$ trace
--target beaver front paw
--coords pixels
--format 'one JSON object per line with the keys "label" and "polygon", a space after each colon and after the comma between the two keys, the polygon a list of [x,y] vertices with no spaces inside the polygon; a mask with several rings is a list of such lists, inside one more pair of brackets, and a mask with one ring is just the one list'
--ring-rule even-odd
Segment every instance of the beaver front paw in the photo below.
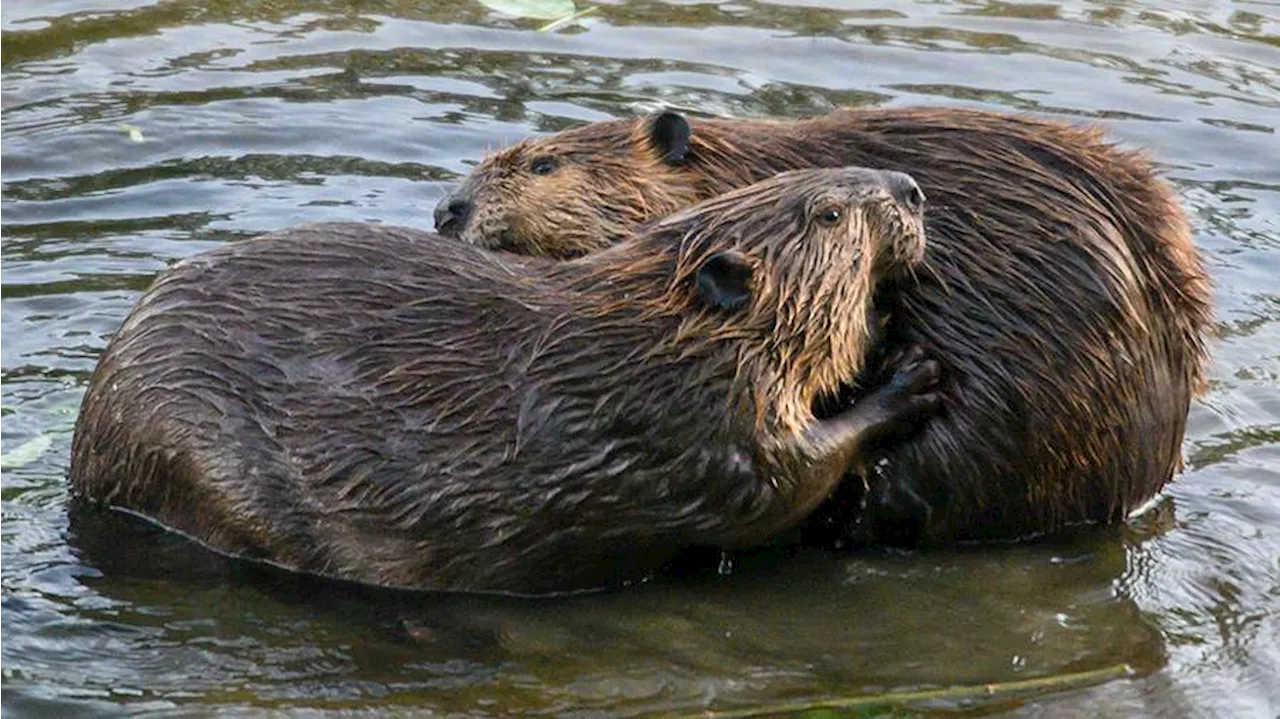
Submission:
{"label": "beaver front paw", "polygon": [[940,385],[942,372],[940,365],[936,360],[929,358],[921,347],[913,346],[900,352],[889,360],[889,366],[896,368],[892,377],[888,382],[873,392],[874,399],[890,418],[889,434],[904,434],[916,429],[925,421],[940,413],[943,403]]}
{"label": "beaver front paw", "polygon": [[826,459],[833,453],[844,453],[844,461],[849,466],[866,466],[877,450],[890,443],[908,438],[927,421],[939,413],[943,404],[939,383],[942,372],[938,362],[925,356],[924,350],[911,348],[894,358],[896,370],[888,381],[872,389],[850,407],[831,418],[819,420],[803,436],[804,451],[811,459]]}

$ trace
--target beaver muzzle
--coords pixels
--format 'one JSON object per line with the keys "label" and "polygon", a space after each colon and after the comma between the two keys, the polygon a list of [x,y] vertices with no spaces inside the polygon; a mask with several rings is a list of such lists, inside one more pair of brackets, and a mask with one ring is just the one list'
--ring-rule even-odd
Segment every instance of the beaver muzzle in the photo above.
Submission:
{"label": "beaver muzzle", "polygon": [[457,237],[461,235],[474,209],[474,204],[470,197],[457,193],[453,193],[443,198],[437,205],[434,211],[435,228],[438,233],[451,237]]}

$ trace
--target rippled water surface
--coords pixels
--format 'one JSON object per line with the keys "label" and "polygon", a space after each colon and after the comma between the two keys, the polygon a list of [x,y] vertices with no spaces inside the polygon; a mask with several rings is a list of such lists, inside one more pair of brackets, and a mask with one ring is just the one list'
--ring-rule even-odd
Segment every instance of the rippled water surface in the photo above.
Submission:
{"label": "rippled water surface", "polygon": [[[690,712],[1044,677],[1129,663],[1135,675],[1020,701],[920,703],[915,710],[1024,715],[1275,717],[1280,710],[1280,113],[1280,3],[1217,0],[1049,2],[954,1],[623,2],[605,5],[582,24],[549,33],[467,1],[9,0],[3,4],[3,699],[6,716],[101,714],[111,709],[197,714],[213,708],[413,709],[474,714]],[[96,356],[138,295],[166,264],[229,241],[307,220],[370,220],[428,227],[434,202],[487,148],[585,121],[646,111],[659,104],[740,116],[797,115],[841,105],[964,104],[1102,122],[1119,141],[1151,148],[1183,196],[1215,278],[1220,334],[1211,390],[1192,410],[1185,472],[1133,526],[1033,545],[918,554],[759,556],[739,559],[733,573],[671,578],[609,595],[536,603],[373,594],[226,567],[163,537],[127,541],[112,527],[84,537],[69,532],[64,484],[72,422]]]}

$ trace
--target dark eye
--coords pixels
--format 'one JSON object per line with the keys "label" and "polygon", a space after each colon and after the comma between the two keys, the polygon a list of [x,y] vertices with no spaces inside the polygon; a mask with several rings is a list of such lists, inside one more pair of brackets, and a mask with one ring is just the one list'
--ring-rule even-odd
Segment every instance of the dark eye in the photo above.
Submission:
{"label": "dark eye", "polygon": [[818,219],[819,223],[825,226],[832,226],[836,225],[841,221],[843,214],[839,208],[829,207],[822,210],[818,215]]}
{"label": "dark eye", "polygon": [[547,157],[541,157],[532,161],[530,165],[530,172],[535,175],[543,176],[551,174],[556,168],[557,164],[554,159]]}

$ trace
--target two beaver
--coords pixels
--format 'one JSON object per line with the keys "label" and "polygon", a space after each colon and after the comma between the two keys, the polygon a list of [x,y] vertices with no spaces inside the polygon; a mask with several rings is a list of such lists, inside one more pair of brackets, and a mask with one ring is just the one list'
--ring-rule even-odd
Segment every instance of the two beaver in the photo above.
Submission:
{"label": "two beaver", "polygon": [[526,140],[485,159],[436,209],[437,229],[475,244],[561,259],[598,251],[656,217],[782,171],[805,167],[870,166],[911,173],[928,196],[930,249],[916,281],[886,295],[882,309],[891,312],[884,347],[922,346],[943,364],[958,405],[916,440],[894,447],[876,473],[846,483],[808,526],[815,541],[908,544],[1021,537],[1077,523],[1118,520],[1155,494],[1181,466],[1181,444],[1191,398],[1202,388],[1207,360],[1205,337],[1211,322],[1210,286],[1174,195],[1143,156],[1105,143],[1099,130],[982,110],[919,109],[843,110],[803,120],[689,120],[676,113],[590,124],[554,135]]}
{"label": "two beaver", "polygon": [[865,465],[879,443],[912,431],[939,410],[938,365],[917,352],[906,352],[893,378],[836,414],[814,415],[863,366],[875,326],[871,302],[882,286],[906,274],[925,252],[920,190],[906,174],[835,168],[787,173],[679,212],[610,250],[564,264],[491,252],[409,229],[350,224],[313,225],[226,246],[183,261],[157,279],[113,337],[93,374],[74,435],[70,476],[76,496],[145,517],[229,555],[269,562],[296,571],[387,586],[532,594],[588,589],[644,576],[685,546],[737,547],[767,540],[797,524],[827,497],[849,466]]}

